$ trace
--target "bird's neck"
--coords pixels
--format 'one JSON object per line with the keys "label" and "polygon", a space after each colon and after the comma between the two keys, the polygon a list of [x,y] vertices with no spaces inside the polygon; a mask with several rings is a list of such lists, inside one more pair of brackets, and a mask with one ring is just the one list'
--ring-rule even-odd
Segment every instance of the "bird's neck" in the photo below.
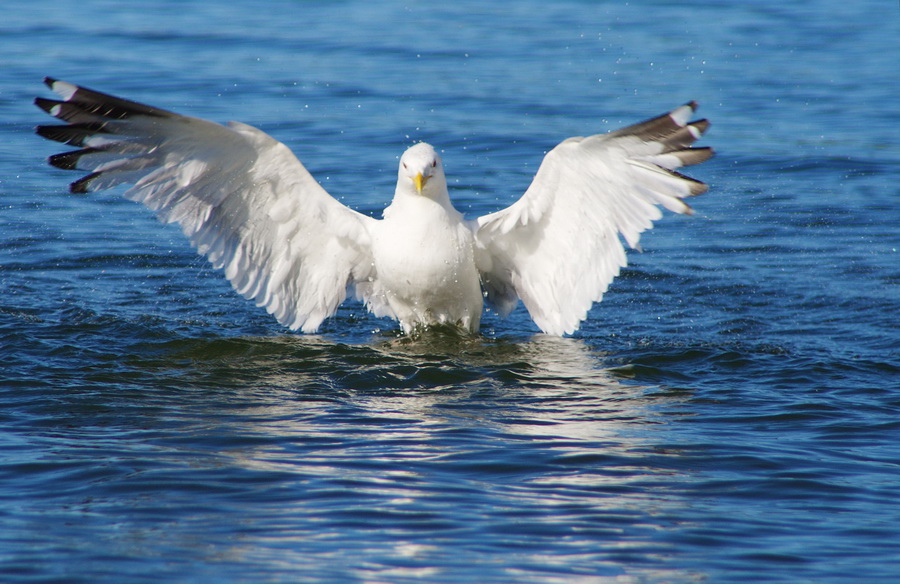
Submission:
{"label": "bird's neck", "polygon": [[451,203],[447,190],[443,189],[436,193],[428,193],[432,196],[420,195],[414,191],[408,192],[398,189],[390,206],[385,209],[384,218],[388,219],[393,216],[400,215],[416,217],[439,216],[444,216],[453,221],[461,220],[461,215]]}

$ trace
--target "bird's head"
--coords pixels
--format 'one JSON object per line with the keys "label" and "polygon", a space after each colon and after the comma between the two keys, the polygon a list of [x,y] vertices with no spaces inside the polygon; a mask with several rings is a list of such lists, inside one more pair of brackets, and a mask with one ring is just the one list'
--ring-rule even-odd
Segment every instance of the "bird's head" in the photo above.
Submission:
{"label": "bird's head", "polygon": [[447,189],[441,158],[431,145],[421,142],[407,149],[401,157],[398,173],[398,190],[403,189],[424,196],[435,199],[446,193]]}

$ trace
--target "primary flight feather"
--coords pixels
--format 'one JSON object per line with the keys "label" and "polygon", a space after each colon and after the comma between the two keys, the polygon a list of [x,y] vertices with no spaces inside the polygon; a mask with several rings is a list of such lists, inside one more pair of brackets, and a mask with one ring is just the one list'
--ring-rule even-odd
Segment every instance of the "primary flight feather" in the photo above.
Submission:
{"label": "primary flight feather", "polygon": [[195,248],[226,275],[238,293],[258,303],[289,329],[315,332],[352,292],[374,315],[395,318],[406,333],[435,324],[450,324],[472,332],[478,331],[485,300],[504,317],[522,300],[539,329],[558,336],[574,332],[627,261],[620,236],[634,249],[642,232],[661,216],[659,205],[677,213],[691,213],[683,199],[706,192],[705,184],[675,172],[678,167],[700,163],[714,154],[710,148],[690,147],[710,125],[704,120],[690,122],[694,101],[656,118],[608,134],[569,138],[547,153],[527,192],[509,208],[468,221],[451,204],[440,155],[427,143],[413,145],[401,156],[395,194],[381,221],[353,211],[329,195],[285,145],[254,127],[234,122],[224,125],[181,115],[48,78],[44,81],[61,99],[36,98],[36,105],[67,124],[38,126],[38,135],[79,148],[49,158],[53,167],[90,172],[71,184],[71,192],[88,192],[130,183],[125,196],[152,209],[161,221],[178,223]]}

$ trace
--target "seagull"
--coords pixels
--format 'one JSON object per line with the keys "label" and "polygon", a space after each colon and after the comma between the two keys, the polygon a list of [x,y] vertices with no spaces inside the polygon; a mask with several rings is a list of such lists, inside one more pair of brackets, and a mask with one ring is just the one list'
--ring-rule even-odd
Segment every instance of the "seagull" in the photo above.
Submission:
{"label": "seagull", "polygon": [[698,105],[693,101],[662,115],[609,133],[565,139],[546,154],[528,189],[506,209],[468,220],[452,205],[440,154],[424,141],[408,148],[400,158],[395,194],[380,220],[353,210],[329,195],[285,145],[255,127],[234,121],[224,125],[123,99],[47,77],[45,83],[60,99],[35,98],[35,105],[66,124],[37,126],[37,135],[79,148],[49,157],[52,167],[89,172],[69,186],[72,193],[91,192],[129,184],[124,196],[151,209],[162,222],[178,224],[193,246],[224,274],[237,292],[266,310],[291,331],[316,332],[351,294],[376,316],[395,318],[406,335],[436,325],[449,325],[470,333],[478,332],[485,304],[505,317],[522,301],[534,322],[546,334],[561,336],[574,333],[627,261],[622,241],[639,250],[639,236],[662,216],[659,206],[680,214],[692,213],[684,198],[704,193],[708,186],[675,170],[705,161],[714,154],[710,147],[691,147],[710,125],[705,119],[689,121]]}

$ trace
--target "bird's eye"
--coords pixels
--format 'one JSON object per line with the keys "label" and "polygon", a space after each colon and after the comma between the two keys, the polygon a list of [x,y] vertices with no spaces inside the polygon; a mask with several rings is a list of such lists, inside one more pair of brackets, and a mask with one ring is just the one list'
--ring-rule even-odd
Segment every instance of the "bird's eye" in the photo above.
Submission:
{"label": "bird's eye", "polygon": [[403,168],[406,169],[407,169],[407,164],[405,162],[401,162]]}
{"label": "bird's eye", "polygon": [[432,167],[436,167],[436,160],[433,160]]}

